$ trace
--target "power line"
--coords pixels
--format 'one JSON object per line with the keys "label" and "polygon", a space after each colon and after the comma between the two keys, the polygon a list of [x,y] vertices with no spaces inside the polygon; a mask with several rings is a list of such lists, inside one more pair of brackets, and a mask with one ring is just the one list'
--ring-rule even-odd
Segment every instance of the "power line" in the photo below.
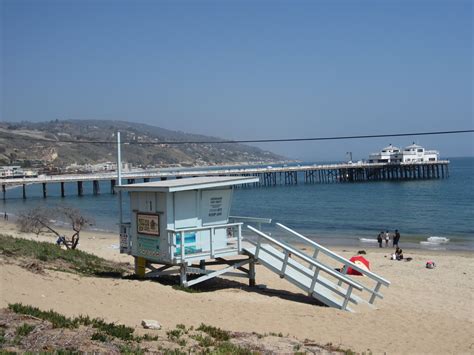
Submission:
{"label": "power line", "polygon": [[[391,137],[414,136],[443,135],[452,134],[473,133],[474,129],[467,130],[436,131],[432,132],[414,132],[404,133],[382,134],[363,135],[343,136],[318,137],[298,138],[265,139],[233,140],[207,141],[170,141],[148,142],[127,141],[123,141],[122,144],[127,145],[164,145],[199,144],[226,144],[249,143],[261,143],[284,142],[322,141],[333,140],[365,139],[376,138],[386,138]],[[53,143],[91,144],[118,144],[114,141],[88,140],[50,140],[38,138],[28,137],[29,140]],[[14,139],[19,137],[0,137],[4,139]]]}

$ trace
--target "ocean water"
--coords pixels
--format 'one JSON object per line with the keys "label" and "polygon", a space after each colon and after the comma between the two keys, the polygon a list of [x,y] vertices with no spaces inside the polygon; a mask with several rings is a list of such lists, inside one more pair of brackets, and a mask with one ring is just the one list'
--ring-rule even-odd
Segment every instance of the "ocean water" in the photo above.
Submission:
{"label": "ocean water", "polygon": [[[402,236],[401,245],[423,247],[419,242],[431,236],[438,236],[450,238],[448,245],[432,246],[434,248],[461,249],[474,250],[474,158],[451,158],[450,177],[446,179],[433,180],[322,184],[304,184],[302,175],[298,180],[302,182],[297,185],[235,189],[231,215],[271,218],[274,222],[264,229],[278,237],[284,237],[273,225],[277,221],[323,244],[333,244],[369,246],[374,244],[360,242],[359,238],[367,238],[374,239],[381,230],[393,231],[398,228]],[[17,215],[22,210],[39,206],[69,205],[81,209],[85,214],[94,218],[95,224],[93,228],[112,231],[117,231],[118,213],[117,195],[110,194],[110,182],[101,182],[101,195],[93,196],[91,183],[84,183],[84,196],[78,197],[75,183],[66,184],[66,198],[60,198],[60,185],[48,185],[48,197],[43,199],[41,185],[27,187],[27,199],[23,201],[20,187],[7,191],[7,201],[0,201],[0,211],[6,211],[11,215]],[[128,199],[124,198],[124,214],[128,214]]]}

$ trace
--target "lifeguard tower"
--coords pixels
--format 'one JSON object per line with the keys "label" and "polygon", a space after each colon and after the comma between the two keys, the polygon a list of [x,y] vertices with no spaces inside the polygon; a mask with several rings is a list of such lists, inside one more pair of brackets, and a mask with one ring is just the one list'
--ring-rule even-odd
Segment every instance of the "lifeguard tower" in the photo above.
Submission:
{"label": "lifeguard tower", "polygon": [[[242,240],[242,222],[270,223],[271,220],[247,217],[229,217],[234,186],[258,182],[258,177],[234,176],[220,177],[199,177],[115,186],[117,190],[128,192],[130,196],[130,222],[120,224],[120,252],[134,256],[136,274],[141,277],[155,277],[179,273],[181,285],[188,287],[217,276],[229,274],[248,278],[251,286],[255,285],[255,262],[260,264],[293,284],[312,297],[329,306],[351,311],[353,304],[364,303],[372,306],[376,298],[382,298],[381,285],[388,286],[390,282],[281,224],[275,224],[285,235],[285,241],[277,239],[258,228],[247,225],[245,230],[251,232],[253,237]],[[347,273],[352,269],[366,276],[366,281],[375,281],[372,285],[352,278]],[[309,248],[297,249],[287,241],[295,237],[298,244],[307,244]],[[338,272],[332,264],[322,260],[321,255],[343,267]],[[225,265],[220,269],[206,269],[210,265]],[[361,293],[366,291],[370,294],[369,300],[363,299]],[[188,280],[190,273],[198,276]],[[306,250],[312,250],[312,254],[307,254]]]}
{"label": "lifeguard tower", "polygon": [[[233,186],[259,182],[257,177],[197,177],[117,186],[116,189],[128,192],[130,197],[130,207],[131,217],[130,222],[121,224],[120,252],[132,255],[135,260],[135,273],[141,277],[154,277],[176,273],[175,267],[179,267],[181,285],[190,286],[219,275],[240,269],[244,271],[245,277],[249,277],[250,283],[254,284],[252,259],[247,256],[244,260],[227,260],[223,258],[234,257],[242,254],[242,222],[228,222],[232,198]],[[227,264],[223,270],[206,270],[206,265]],[[188,281],[187,274],[201,274],[201,277]],[[252,262],[250,269],[245,269],[241,267]],[[153,264],[162,264],[158,269]]]}

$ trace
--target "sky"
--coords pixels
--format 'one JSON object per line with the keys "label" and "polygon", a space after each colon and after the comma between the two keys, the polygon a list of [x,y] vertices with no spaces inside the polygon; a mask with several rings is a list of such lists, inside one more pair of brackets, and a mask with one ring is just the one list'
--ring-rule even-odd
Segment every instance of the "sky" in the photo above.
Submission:
{"label": "sky", "polygon": [[[108,119],[141,122],[169,129],[233,139],[268,139],[337,136],[473,129],[473,2],[465,0],[305,1],[291,1],[117,0],[1,0],[1,88],[0,121],[41,121],[57,119]],[[390,143],[402,147],[414,141],[428,148],[440,150],[442,157],[474,156],[473,133],[457,135],[409,137],[343,141],[259,144],[258,146],[289,157],[309,161],[345,160],[350,150],[354,160],[362,159]]]}

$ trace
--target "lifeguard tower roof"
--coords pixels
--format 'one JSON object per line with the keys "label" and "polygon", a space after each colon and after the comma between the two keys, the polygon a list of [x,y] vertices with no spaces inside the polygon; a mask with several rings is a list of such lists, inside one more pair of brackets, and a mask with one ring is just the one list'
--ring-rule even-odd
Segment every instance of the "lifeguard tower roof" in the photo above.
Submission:
{"label": "lifeguard tower roof", "polygon": [[232,176],[228,177],[200,177],[177,179],[143,183],[116,186],[115,189],[120,189],[128,191],[141,192],[172,192],[194,190],[236,185],[258,182],[260,178],[256,177],[236,176]]}

